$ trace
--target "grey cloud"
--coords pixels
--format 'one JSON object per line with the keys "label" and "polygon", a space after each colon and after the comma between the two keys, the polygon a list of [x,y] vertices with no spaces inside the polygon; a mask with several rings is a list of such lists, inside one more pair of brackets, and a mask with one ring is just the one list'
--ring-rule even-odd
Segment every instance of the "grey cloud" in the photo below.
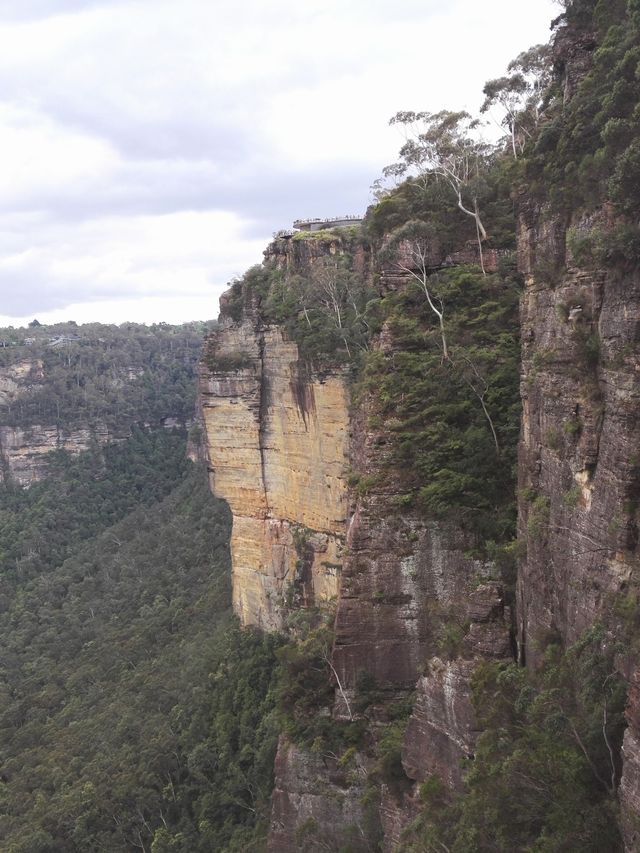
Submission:
{"label": "grey cloud", "polygon": [[0,314],[11,316],[25,316],[34,311],[34,305],[41,312],[62,308],[78,301],[94,301],[99,299],[122,298],[127,295],[114,287],[102,289],[99,293],[88,284],[83,286],[80,295],[78,281],[56,280],[49,271],[30,268],[14,271],[0,268],[0,292],[2,296],[0,303]]}
{"label": "grey cloud", "polygon": [[[66,186],[63,191],[39,191],[32,196],[23,196],[18,203],[0,200],[0,212],[39,210],[46,213],[47,221],[72,223],[109,216],[133,216],[166,214],[189,210],[199,211],[212,210],[228,211],[255,223],[251,227],[251,234],[286,226],[293,217],[308,215],[331,215],[349,211],[358,212],[368,203],[368,187],[377,176],[368,168],[348,163],[317,168],[304,172],[289,170],[282,164],[269,168],[251,170],[243,174],[222,174],[202,163],[173,163],[162,161],[127,169],[113,181]],[[300,210],[300,199],[304,199],[305,210]]]}

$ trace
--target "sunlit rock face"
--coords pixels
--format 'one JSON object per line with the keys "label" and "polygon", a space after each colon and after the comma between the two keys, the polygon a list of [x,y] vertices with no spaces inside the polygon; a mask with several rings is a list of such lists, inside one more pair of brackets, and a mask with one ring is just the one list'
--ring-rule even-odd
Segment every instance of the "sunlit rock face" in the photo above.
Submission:
{"label": "sunlit rock face", "polygon": [[285,341],[279,328],[262,328],[249,318],[240,324],[229,323],[215,334],[217,356],[235,358],[239,368],[212,372],[203,364],[200,383],[200,398],[214,493],[228,502],[234,517],[231,543],[234,609],[243,623],[273,630],[281,627],[286,612],[293,606],[326,603],[338,595],[347,512],[346,482],[349,429],[348,398],[344,377],[339,373],[315,377],[306,375],[299,361],[296,343]]}

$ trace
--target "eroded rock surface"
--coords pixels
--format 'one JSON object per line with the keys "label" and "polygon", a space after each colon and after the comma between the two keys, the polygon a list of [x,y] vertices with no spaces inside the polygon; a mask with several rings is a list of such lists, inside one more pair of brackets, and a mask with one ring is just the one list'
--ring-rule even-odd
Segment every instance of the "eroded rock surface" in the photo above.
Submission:
{"label": "eroded rock surface", "polygon": [[310,852],[347,849],[356,853],[364,853],[371,850],[376,827],[363,802],[367,771],[366,761],[363,756],[356,754],[345,767],[341,767],[334,757],[316,755],[301,750],[283,736],[279,744],[275,768],[276,784],[272,801],[273,805],[268,850],[272,853],[296,853],[301,850]]}
{"label": "eroded rock surface", "polygon": [[[614,227],[605,210],[587,220],[561,221],[543,211],[525,208],[521,220],[520,248],[527,285],[522,303],[523,357],[523,423],[519,455],[519,529],[527,550],[517,582],[520,659],[535,668],[548,641],[556,636],[569,645],[597,623],[605,626],[613,643],[626,635],[619,613],[620,603],[638,583],[638,497],[640,493],[640,419],[640,276],[623,270],[580,269],[565,247],[566,230]],[[625,738],[623,779],[621,790],[622,807],[637,816],[640,799],[636,694],[632,690],[629,717],[631,727]],[[552,282],[539,271],[550,258],[560,271]]]}
{"label": "eroded rock surface", "polygon": [[231,542],[234,608],[243,623],[273,630],[281,627],[286,609],[294,604],[311,605],[337,598],[347,514],[346,484],[349,421],[347,390],[341,373],[317,377],[307,376],[299,363],[296,343],[285,341],[281,331],[274,327],[263,328],[251,317],[239,324],[229,323],[215,335],[216,358],[224,365],[224,358],[235,358],[238,367],[224,371],[202,366],[200,402],[206,431],[213,492],[228,502],[234,516]]}

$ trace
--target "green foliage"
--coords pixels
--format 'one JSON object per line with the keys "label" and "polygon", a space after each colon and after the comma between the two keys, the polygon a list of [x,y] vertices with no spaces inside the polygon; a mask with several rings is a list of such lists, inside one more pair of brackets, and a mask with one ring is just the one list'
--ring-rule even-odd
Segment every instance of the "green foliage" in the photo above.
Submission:
{"label": "green foliage", "polygon": [[[316,232],[301,232],[296,235],[296,243],[308,240],[330,244],[332,249],[305,266],[300,264],[301,273],[292,274],[283,272],[272,261],[252,268],[240,279],[233,283],[222,305],[223,313],[240,323],[248,308],[264,323],[279,325],[289,339],[297,342],[302,361],[309,369],[324,370],[355,363],[368,344],[375,325],[375,293],[366,283],[363,277],[351,269],[351,250],[359,236],[342,227],[334,233]],[[249,365],[242,353],[223,357],[223,367],[216,353],[208,352],[212,370],[232,369]]]}
{"label": "green foliage", "polygon": [[640,262],[640,228],[635,224],[622,222],[612,228],[594,227],[585,232],[570,228],[567,234],[567,245],[575,261],[579,266],[589,268],[601,268],[605,266],[613,266],[624,269],[636,267]]}
{"label": "green foliage", "polygon": [[[385,297],[381,306],[394,342],[393,352],[370,352],[361,385],[373,394],[374,414],[382,419],[392,437],[392,449],[387,462],[401,475],[403,495],[413,495],[413,502],[435,517],[449,517],[477,536],[480,546],[487,540],[501,541],[512,538],[514,526],[513,471],[519,428],[519,399],[518,282],[482,274],[475,268],[457,267],[430,278],[435,293],[445,307],[446,332],[452,359],[443,359],[438,326],[423,294],[418,286]],[[482,394],[496,430],[500,446],[500,462],[496,462],[496,447],[478,395]]]}
{"label": "green foliage", "polygon": [[380,781],[387,785],[396,796],[409,788],[411,784],[404,771],[402,763],[402,750],[406,728],[406,720],[400,720],[386,724],[378,733],[377,744],[377,758],[375,766],[372,772],[372,778]]}
{"label": "green foliage", "polygon": [[443,622],[439,631],[437,646],[439,655],[448,660],[453,660],[460,656],[464,637],[468,629],[468,624],[459,624],[450,618]]}
{"label": "green foliage", "polygon": [[576,436],[580,434],[582,430],[583,426],[581,421],[578,416],[575,415],[570,417],[564,421],[562,427],[565,434],[571,436]]}
{"label": "green foliage", "polygon": [[253,361],[251,357],[248,353],[241,351],[231,353],[219,354],[216,353],[213,346],[213,339],[209,339],[205,347],[203,359],[209,371],[214,372],[232,372],[252,367]]}
{"label": "green foliage", "polygon": [[[444,181],[425,181],[410,177],[391,191],[384,191],[378,203],[369,210],[364,223],[365,233],[375,246],[384,240],[387,235],[415,219],[429,223],[434,254],[445,258],[453,252],[458,251],[477,239],[474,221],[459,210],[452,200],[451,191]],[[487,169],[482,182],[475,189],[488,235],[485,247],[514,250],[515,246],[515,221],[513,205],[510,197],[513,165],[507,160],[498,156],[492,156],[487,164]]]}
{"label": "green foliage", "polygon": [[74,458],[62,450],[49,455],[49,477],[25,490],[12,484],[0,485],[0,590],[36,577],[60,565],[78,543],[92,538],[119,521],[138,506],[151,504],[167,495],[187,469],[184,448],[184,435],[165,431],[151,432],[134,428],[132,436],[123,442],[101,449],[97,448]]}
{"label": "green foliage", "polygon": [[368,346],[375,318],[371,313],[376,295],[361,276],[351,270],[351,257],[347,246],[343,244],[341,255],[328,255],[316,260],[303,275],[293,275],[276,280],[263,307],[263,317],[267,322],[276,323],[284,329],[288,337],[298,344],[301,358],[316,370],[353,363]]}
{"label": "green foliage", "polygon": [[582,488],[578,485],[573,486],[573,487],[563,494],[563,501],[566,506],[571,508],[575,508],[578,504],[580,500],[582,493]]}
{"label": "green foliage", "polygon": [[356,694],[354,700],[354,709],[359,713],[365,712],[367,708],[378,701],[383,696],[378,687],[377,681],[374,675],[366,670],[360,670],[357,675],[356,682]]}
{"label": "green foliage", "polygon": [[542,539],[546,534],[549,525],[550,505],[550,501],[548,497],[543,495],[538,495],[532,500],[527,519],[527,529],[529,536],[533,539]]}
{"label": "green foliage", "polygon": [[1,329],[0,336],[8,345],[0,348],[0,367],[32,362],[31,374],[20,381],[22,387],[13,399],[0,405],[0,424],[27,428],[33,424],[55,424],[62,428],[106,426],[111,434],[124,435],[135,424],[158,424],[168,416],[183,424],[193,416],[195,401],[195,373],[207,324],[199,323],[171,326],[164,323],[148,326],[130,323],[114,326],[97,324],[62,324],[25,329]]}
{"label": "green foliage", "polygon": [[431,779],[421,792],[426,809],[416,823],[404,849],[418,852],[448,849],[453,853],[544,853],[579,850],[588,853],[623,850],[616,819],[615,789],[620,771],[618,760],[624,726],[625,691],[622,679],[615,673],[612,652],[603,648],[601,634],[595,629],[564,654],[555,644],[547,649],[543,668],[532,674],[511,664],[489,662],[480,667],[474,678],[474,705],[483,732],[478,741],[475,758],[469,765],[464,796],[453,803]]}
{"label": "green foliage", "polygon": [[106,451],[105,463],[97,467],[92,455],[71,460],[60,455],[55,476],[25,492],[5,495],[3,519],[10,518],[7,502],[26,520],[25,527],[3,523],[0,544],[5,555],[27,551],[12,570],[13,556],[3,562],[0,625],[3,661],[0,673],[0,755],[3,771],[0,835],[6,852],[95,850],[128,851],[142,845],[152,851],[243,851],[260,842],[266,831],[277,731],[275,681],[277,639],[240,631],[229,614],[229,510],[209,494],[205,473],[184,462],[184,438],[142,433]]}
{"label": "green foliage", "polygon": [[322,614],[312,611],[299,611],[290,617],[289,624],[292,640],[277,651],[280,665],[278,695],[283,730],[297,743],[314,751],[326,751],[337,752],[360,744],[366,728],[366,721],[338,722],[332,719],[331,712],[334,701],[334,681],[329,661],[332,653],[333,637],[330,614]]}
{"label": "green foliage", "polygon": [[564,18],[570,29],[571,38],[586,39],[592,33],[596,44],[591,68],[569,101],[565,104],[559,79],[553,82],[547,96],[546,121],[529,152],[526,173],[532,189],[540,188],[557,208],[571,211],[580,208],[593,208],[609,198],[624,212],[633,215],[639,211],[640,187],[640,91],[638,84],[640,61],[640,13],[634,0],[610,0],[596,3],[591,0],[576,0],[568,4]]}

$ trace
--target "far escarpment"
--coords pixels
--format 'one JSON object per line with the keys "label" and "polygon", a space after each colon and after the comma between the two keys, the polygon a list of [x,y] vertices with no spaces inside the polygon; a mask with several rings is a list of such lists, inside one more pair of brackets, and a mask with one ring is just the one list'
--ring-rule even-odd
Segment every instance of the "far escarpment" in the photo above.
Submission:
{"label": "far escarpment", "polygon": [[205,323],[195,323],[182,326],[124,324],[120,327],[97,324],[80,325],[69,324],[0,330],[0,480],[28,486],[45,478],[53,451],[73,455],[129,437],[133,426],[175,428],[187,428],[192,423],[195,401],[193,378],[200,353]]}

